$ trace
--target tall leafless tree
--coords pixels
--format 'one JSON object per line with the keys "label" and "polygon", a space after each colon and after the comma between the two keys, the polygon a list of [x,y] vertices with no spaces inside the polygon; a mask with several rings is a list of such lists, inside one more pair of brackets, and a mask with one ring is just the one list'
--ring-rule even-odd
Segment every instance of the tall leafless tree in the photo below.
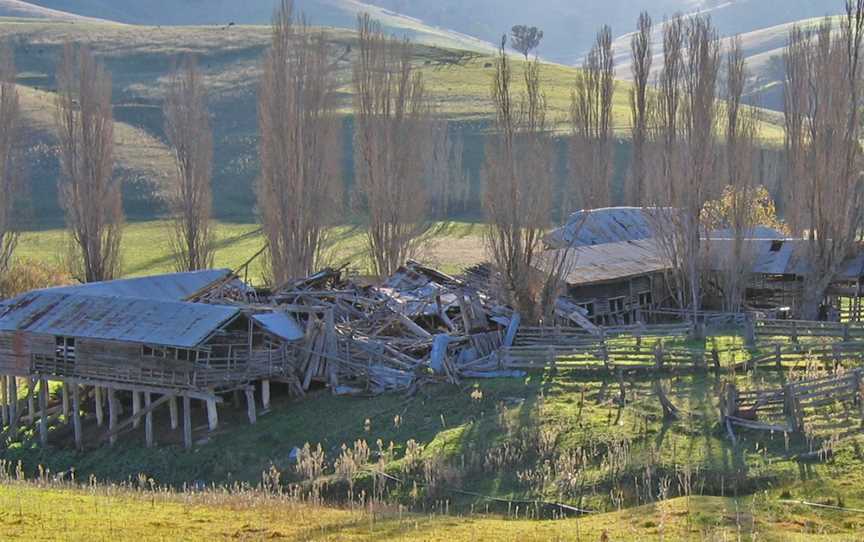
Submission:
{"label": "tall leafless tree", "polygon": [[611,28],[604,26],[597,34],[595,43],[588,55],[576,83],[571,99],[571,117],[574,133],[571,148],[571,170],[575,178],[576,190],[582,206],[587,209],[608,206],[611,202],[611,182],[614,164],[613,151],[613,117],[612,112],[615,86]]}
{"label": "tall leafless tree", "polygon": [[726,55],[726,124],[725,167],[727,183],[725,194],[729,204],[728,219],[731,236],[731,250],[724,262],[724,267],[721,279],[723,299],[726,310],[737,312],[741,309],[744,298],[744,291],[751,266],[752,256],[747,249],[746,241],[757,224],[757,214],[754,208],[757,192],[754,185],[754,142],[757,123],[756,115],[753,109],[744,107],[743,100],[747,77],[746,60],[740,36],[732,40]]}
{"label": "tall leafless tree", "polygon": [[[800,226],[808,238],[808,255],[813,271],[805,277],[801,305],[802,317],[816,319],[828,287],[846,258],[857,248],[864,215],[864,182],[861,174],[862,40],[864,36],[864,0],[847,0],[846,13],[840,24],[840,32],[835,32],[831,19],[826,19],[814,33],[793,31],[787,53],[787,95],[794,95],[797,89],[805,88],[806,109],[801,117],[803,133],[790,135],[789,141],[800,136],[804,159],[795,188],[800,194]],[[791,110],[787,113],[787,126],[796,127],[798,111]],[[798,81],[798,77],[806,77],[806,82]]]}
{"label": "tall leafless tree", "polygon": [[657,181],[655,213],[658,243],[673,267],[677,298],[682,308],[689,307],[695,320],[701,307],[702,263],[702,212],[706,203],[717,191],[716,99],[720,62],[719,38],[708,17],[696,16],[685,23],[679,16],[666,26],[664,37],[664,68],[660,78],[658,126],[662,140],[662,164]]}
{"label": "tall leafless tree", "polygon": [[60,147],[61,177],[60,197],[74,244],[78,247],[83,281],[90,282],[107,280],[116,277],[120,268],[120,246],[124,221],[120,179],[114,176],[112,93],[111,77],[102,64],[97,61],[87,46],[82,46],[77,50],[72,44],[66,43],[57,74],[58,89],[55,111],[55,118]]}
{"label": "tall leafless tree", "polygon": [[12,50],[4,46],[0,51],[0,275],[8,271],[17,242],[20,229],[19,209],[23,192],[22,178],[19,160],[20,116],[19,100],[16,85],[16,71]]}
{"label": "tall leafless tree", "polygon": [[164,106],[165,130],[175,158],[177,178],[170,188],[169,203],[174,225],[174,245],[175,263],[178,271],[194,271],[212,267],[214,255],[213,232],[211,226],[212,194],[211,184],[213,151],[213,138],[207,107],[206,89],[194,58],[188,55],[171,77]]}
{"label": "tall leafless tree", "polygon": [[426,179],[431,152],[431,141],[434,127],[433,114],[422,74],[412,66],[412,43],[386,36],[379,22],[372,20],[368,14],[362,14],[358,19],[359,50],[353,66],[354,111],[355,115],[355,167],[361,195],[369,214],[367,237],[375,273],[388,276],[417,252],[423,234],[428,228],[428,195]]}
{"label": "tall leafless tree", "polygon": [[551,219],[552,198],[551,147],[546,126],[547,106],[541,83],[541,63],[536,59],[526,64],[523,75],[524,90],[518,95],[513,88],[513,67],[506,51],[506,36],[502,41],[496,61],[491,95],[495,110],[495,133],[488,139],[483,173],[484,187],[484,205],[489,224],[486,241],[488,251],[502,277],[505,293],[527,318],[539,317],[531,277],[532,271],[541,247],[542,236]]}
{"label": "tall leafless tree", "polygon": [[272,280],[278,284],[314,272],[321,262],[322,251],[327,245],[327,232],[341,209],[341,155],[340,124],[335,114],[336,100],[335,66],[330,59],[329,48],[324,36],[296,19],[291,0],[283,0],[273,19],[271,45],[265,57],[259,97],[259,112],[261,172],[258,188],[258,202],[264,232],[268,242]]}
{"label": "tall leafless tree", "polygon": [[796,233],[802,233],[806,223],[803,216],[805,194],[803,188],[805,182],[806,152],[805,116],[808,111],[808,55],[812,45],[812,36],[796,25],[790,32],[787,45],[783,56],[785,69],[784,100],[784,114],[785,124],[784,139],[785,161],[785,177],[781,177],[781,202],[783,213],[787,221]]}
{"label": "tall leafless tree", "polygon": [[647,12],[642,12],[638,20],[638,30],[631,39],[631,71],[633,79],[633,85],[630,91],[631,123],[633,155],[631,169],[627,191],[627,198],[633,205],[641,205],[645,203],[646,197],[646,147],[649,135],[649,123],[651,116],[651,102],[649,94],[650,79],[653,60],[652,41],[652,33],[653,25],[651,17]]}

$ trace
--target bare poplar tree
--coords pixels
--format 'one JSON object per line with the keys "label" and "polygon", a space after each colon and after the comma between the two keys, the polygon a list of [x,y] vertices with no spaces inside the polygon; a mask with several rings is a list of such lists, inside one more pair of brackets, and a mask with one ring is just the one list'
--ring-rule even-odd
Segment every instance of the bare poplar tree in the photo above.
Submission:
{"label": "bare poplar tree", "polygon": [[[787,67],[787,81],[793,94],[797,88],[806,88],[806,109],[803,115],[803,134],[804,162],[796,188],[801,196],[801,223],[808,237],[808,256],[813,270],[804,280],[801,313],[804,318],[816,319],[828,286],[845,260],[857,248],[864,215],[864,184],[861,173],[861,94],[862,76],[861,53],[864,36],[864,0],[847,0],[846,13],[840,24],[840,32],[835,32],[831,19],[824,20],[814,35],[807,33],[801,41],[794,31],[786,57],[796,60],[798,53],[803,55],[803,63],[791,62]],[[800,112],[788,111],[787,125],[797,122],[793,117]],[[806,77],[806,83],[799,82],[796,77]],[[803,66],[807,69],[799,73],[796,69]]]}
{"label": "bare poplar tree", "polygon": [[588,209],[611,205],[611,182],[614,164],[613,151],[613,119],[612,112],[615,86],[611,28],[604,26],[597,34],[595,43],[588,55],[577,80],[575,88],[571,96],[571,120],[575,131],[571,146],[571,170],[575,178],[576,190],[583,208]]}
{"label": "bare poplar tree", "polygon": [[483,170],[484,190],[484,205],[489,224],[486,240],[487,249],[503,279],[503,288],[510,301],[516,305],[526,318],[537,318],[537,310],[531,279],[532,268],[541,249],[542,236],[550,221],[552,204],[551,148],[546,127],[547,107],[541,84],[541,63],[536,59],[525,66],[523,78],[524,89],[521,95],[514,93],[511,61],[506,52],[506,35],[502,41],[496,61],[491,95],[495,110],[495,132],[487,141],[485,162]]}
{"label": "bare poplar tree", "polygon": [[174,225],[174,244],[175,263],[178,271],[195,271],[212,267],[214,255],[213,234],[211,224],[212,196],[211,184],[213,152],[213,137],[207,109],[206,90],[194,58],[188,55],[171,77],[164,106],[165,130],[174,155],[177,174],[176,182],[170,187],[169,204]]}
{"label": "bare poplar tree", "polygon": [[113,139],[112,86],[110,76],[85,45],[76,50],[72,44],[66,43],[57,74],[58,89],[55,112],[55,119],[60,146],[61,178],[60,200],[65,212],[72,239],[79,251],[84,281],[89,282],[109,280],[118,276],[120,265],[120,245],[124,220],[122,204],[121,181],[113,175]]}
{"label": "bare poplar tree", "polygon": [[23,194],[22,178],[19,161],[18,143],[20,136],[20,111],[18,93],[16,87],[16,71],[12,50],[5,46],[0,51],[0,275],[8,271],[18,239],[20,224],[18,208]]}
{"label": "bare poplar tree", "polygon": [[721,280],[725,309],[735,313],[741,310],[752,256],[747,250],[746,240],[757,223],[757,214],[754,208],[756,192],[753,180],[754,170],[754,143],[757,119],[753,110],[743,106],[743,99],[747,78],[746,61],[740,37],[735,37],[727,51],[726,66],[726,146],[726,176],[728,184],[725,190],[729,201],[728,220],[731,233],[731,250],[724,262],[725,268]]}
{"label": "bare poplar tree", "polygon": [[788,43],[783,55],[785,69],[784,100],[784,117],[785,121],[784,144],[786,172],[785,177],[781,177],[781,203],[784,216],[796,234],[802,233],[804,226],[803,210],[805,193],[803,187],[805,180],[806,149],[805,116],[808,111],[808,52],[812,45],[811,36],[796,25],[790,32]]}
{"label": "bare poplar tree", "polygon": [[372,20],[368,14],[362,14],[358,19],[359,51],[353,66],[354,111],[355,115],[355,162],[358,185],[369,215],[367,237],[375,273],[379,275],[390,275],[418,250],[421,237],[428,227],[428,195],[426,179],[433,129],[433,114],[421,72],[412,67],[412,43],[385,36],[379,22]]}
{"label": "bare poplar tree", "polygon": [[641,205],[645,203],[646,197],[646,147],[649,135],[649,120],[651,116],[649,90],[650,78],[653,60],[652,41],[651,43],[653,24],[650,15],[646,12],[642,12],[638,20],[638,30],[631,39],[631,68],[633,83],[630,93],[633,156],[627,192],[627,197],[633,205]]}
{"label": "bare poplar tree", "polygon": [[341,153],[340,124],[335,114],[336,100],[335,67],[329,59],[329,49],[324,36],[295,18],[292,1],[283,0],[274,17],[270,48],[265,57],[259,97],[259,114],[261,173],[258,188],[258,203],[264,232],[268,242],[272,279],[278,284],[316,271],[327,243],[327,233],[341,207]]}
{"label": "bare poplar tree", "polygon": [[[702,265],[701,240],[703,235],[701,218],[704,205],[717,190],[716,154],[717,86],[721,62],[718,36],[709,19],[699,16],[689,19],[686,27],[680,18],[674,20],[667,26],[664,37],[664,69],[660,79],[660,129],[663,140],[663,165],[659,183],[657,213],[657,239],[674,269],[679,303],[693,311],[694,322],[701,306]],[[687,55],[682,54],[686,42]]]}

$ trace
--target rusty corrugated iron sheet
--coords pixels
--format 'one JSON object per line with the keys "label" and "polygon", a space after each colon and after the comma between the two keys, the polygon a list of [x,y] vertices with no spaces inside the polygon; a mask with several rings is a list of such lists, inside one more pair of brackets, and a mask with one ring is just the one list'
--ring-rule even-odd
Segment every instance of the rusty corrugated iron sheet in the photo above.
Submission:
{"label": "rusty corrugated iron sheet", "polygon": [[240,314],[240,310],[233,307],[138,298],[99,296],[48,290],[25,294],[9,301],[0,311],[0,331],[34,333],[61,336],[150,344],[183,348],[196,348],[216,331]]}

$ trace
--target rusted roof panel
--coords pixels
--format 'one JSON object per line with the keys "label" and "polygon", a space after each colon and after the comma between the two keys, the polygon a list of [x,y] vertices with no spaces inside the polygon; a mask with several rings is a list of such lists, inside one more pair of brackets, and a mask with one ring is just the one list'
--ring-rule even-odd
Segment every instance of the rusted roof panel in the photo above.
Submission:
{"label": "rusted roof panel", "polygon": [[592,246],[584,246],[568,250],[562,249],[546,251],[539,257],[538,268],[546,273],[553,268],[560,259],[565,258],[564,277],[566,283],[572,286],[587,285],[615,281],[665,271],[670,267],[653,239],[609,243]]}
{"label": "rusted roof panel", "polygon": [[136,298],[97,296],[44,290],[22,295],[10,301],[0,311],[0,331],[19,331],[60,336],[140,343],[187,348],[199,346],[215,331],[240,313],[239,309],[231,307]]}
{"label": "rusted roof panel", "polygon": [[53,292],[82,294],[96,296],[125,297],[167,301],[182,301],[212,284],[225,279],[231,274],[231,270],[224,269],[168,274],[126,279],[54,288],[49,290]]}

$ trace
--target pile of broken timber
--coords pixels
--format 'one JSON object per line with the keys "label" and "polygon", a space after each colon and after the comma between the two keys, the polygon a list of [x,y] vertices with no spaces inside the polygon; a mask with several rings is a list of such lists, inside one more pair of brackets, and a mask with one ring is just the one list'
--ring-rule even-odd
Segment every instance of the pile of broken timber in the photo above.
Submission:
{"label": "pile of broken timber", "polygon": [[275,290],[269,303],[305,319],[306,337],[294,349],[297,377],[303,390],[307,390],[315,383],[326,384],[337,394],[362,395],[398,390],[411,390],[426,380],[456,382],[463,377],[504,376],[510,374],[502,370],[498,351],[510,340],[511,344],[519,325],[519,315],[494,301],[492,297],[460,280],[414,262],[409,262],[380,286],[365,285],[344,278],[340,270],[326,269],[306,278],[289,283]]}
{"label": "pile of broken timber", "polygon": [[[807,427],[806,416],[818,412],[820,408],[837,404],[858,406],[857,419],[854,425],[859,426],[864,417],[864,387],[862,383],[864,368],[849,371],[843,371],[827,376],[797,380],[780,387],[771,389],[739,390],[734,384],[728,383],[722,389],[720,398],[721,412],[721,421],[734,440],[733,426],[756,430],[790,433],[803,433]],[[830,427],[809,425],[809,430],[816,431],[823,429],[837,430],[836,423]]]}

